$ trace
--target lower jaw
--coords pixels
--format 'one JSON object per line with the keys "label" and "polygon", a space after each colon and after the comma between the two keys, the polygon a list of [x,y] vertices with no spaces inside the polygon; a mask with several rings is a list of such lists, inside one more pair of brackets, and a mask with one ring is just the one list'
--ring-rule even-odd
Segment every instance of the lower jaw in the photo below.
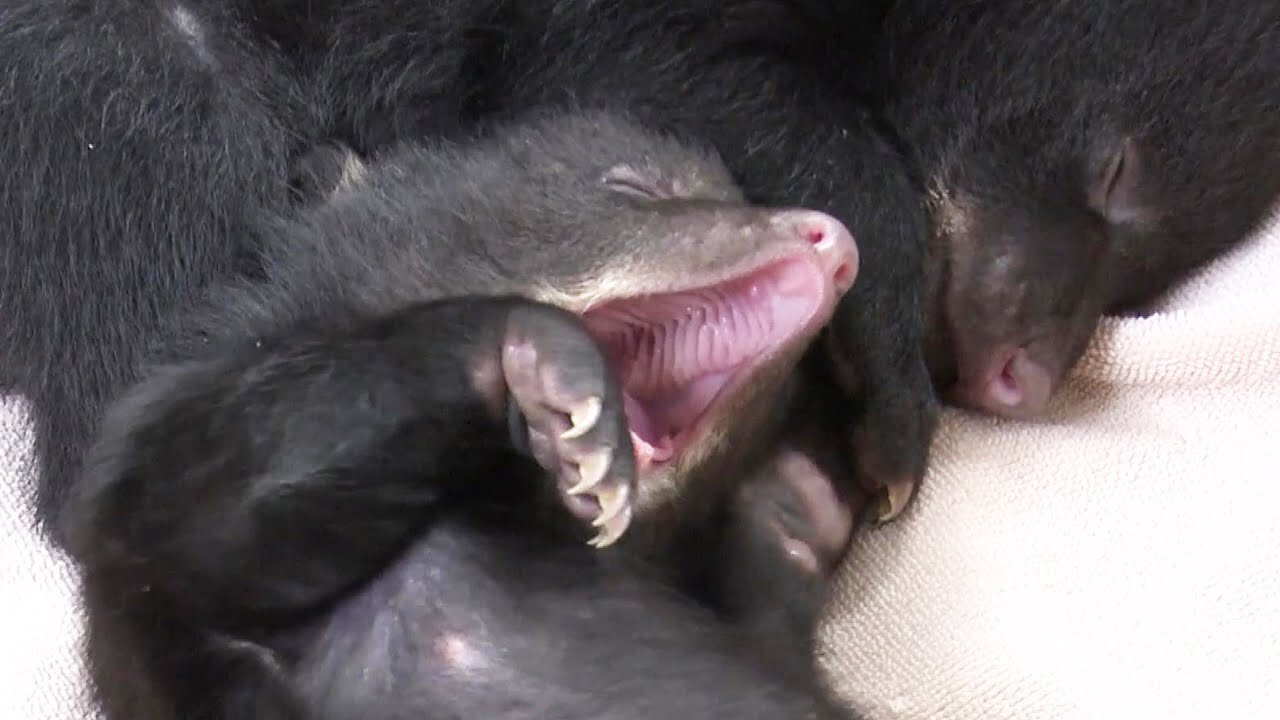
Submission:
{"label": "lower jaw", "polygon": [[[656,460],[641,457],[641,450],[633,434],[633,444],[636,448],[637,470],[642,476],[674,471],[682,473],[717,457],[723,452],[732,451],[734,439],[741,442],[740,428],[744,425],[753,427],[767,418],[771,404],[787,402],[786,377],[795,372],[794,362],[803,352],[789,345],[771,350],[750,365],[733,370],[702,412],[689,424],[666,438],[671,450],[666,459]],[[717,442],[730,442],[727,446],[718,450],[706,445],[710,435],[721,435],[715,430],[732,425]],[[763,379],[768,389],[757,388],[752,384],[755,379]],[[788,368],[780,367],[779,363],[793,366]]]}
{"label": "lower jaw", "polygon": [[735,396],[742,384],[745,368],[740,368],[730,372],[729,376],[715,393],[705,408],[690,424],[673,434],[660,439],[657,449],[633,431],[631,435],[639,473],[650,472],[679,465],[689,449],[696,446],[700,438],[706,433],[709,423],[721,413],[722,406]]}
{"label": "lower jaw", "polygon": [[634,431],[630,433],[639,473],[678,465],[685,452],[700,433],[704,419],[714,411],[710,406],[694,423],[673,435],[660,439],[656,445],[644,440]]}

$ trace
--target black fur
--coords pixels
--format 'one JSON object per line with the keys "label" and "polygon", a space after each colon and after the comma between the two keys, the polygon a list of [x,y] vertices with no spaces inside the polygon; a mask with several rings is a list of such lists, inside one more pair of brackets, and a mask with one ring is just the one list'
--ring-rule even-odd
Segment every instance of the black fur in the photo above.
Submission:
{"label": "black fur", "polygon": [[455,133],[481,118],[506,117],[549,104],[624,110],[647,124],[714,144],[751,202],[810,207],[838,216],[858,238],[865,270],[831,327],[830,354],[857,406],[856,453],[865,481],[875,487],[923,476],[937,408],[922,350],[924,254],[927,227],[922,188],[891,133],[861,97],[851,78],[868,78],[869,43],[883,4],[760,0],[654,2],[650,0],[563,0],[420,3],[410,0],[307,4],[310,24],[264,22],[270,34],[294,49],[334,102],[333,132],[362,153],[375,153],[398,139]]}
{"label": "black fur", "polygon": [[1212,4],[1149,0],[1041,4],[1002,0],[953,3],[901,0],[888,12],[878,53],[882,104],[934,190],[940,282],[937,335],[952,337],[935,367],[942,382],[976,383],[985,361],[1003,346],[1023,347],[1053,385],[1080,356],[1101,314],[1132,312],[1248,236],[1280,198],[1280,46],[1280,2],[1240,0]]}
{"label": "black fur", "polygon": [[623,109],[646,123],[714,143],[751,201],[825,209],[845,221],[859,240],[864,271],[829,334],[841,377],[865,405],[858,459],[871,485],[922,475],[936,410],[922,353],[921,285],[926,222],[919,188],[892,137],[839,80],[866,75],[862,32],[880,6],[848,8],[827,2],[590,0],[446,2],[301,0],[193,0],[154,5],[115,0],[52,4],[14,1],[4,11],[0,42],[7,126],[0,159],[23,170],[0,187],[0,221],[6,224],[5,266],[24,270],[0,290],[0,304],[15,319],[0,333],[0,381],[33,399],[42,474],[40,516],[51,517],[78,466],[100,405],[133,379],[139,352],[156,341],[160,316],[229,267],[254,273],[253,250],[242,247],[237,230],[261,210],[283,208],[293,194],[288,162],[320,138],[338,137],[362,153],[376,154],[400,139],[466,136],[478,121],[515,116],[529,107],[560,103]]}
{"label": "black fur", "polygon": [[[72,546],[84,565],[95,686],[111,718],[371,718],[430,717],[497,718],[734,718],[849,717],[825,699],[810,673],[807,650],[823,592],[809,576],[784,564],[768,527],[741,528],[704,551],[717,551],[718,572],[771,580],[768,595],[680,595],[665,576],[626,557],[593,554],[551,506],[536,514],[542,473],[512,450],[504,428],[466,382],[465,363],[501,344],[491,331],[548,308],[518,300],[432,302],[353,330],[265,343],[258,361],[238,369],[219,362],[193,363],[148,381],[118,408],[98,453],[83,511],[72,511]],[[738,611],[748,637],[696,604]],[[755,620],[789,613],[789,625]],[[694,589],[728,590],[714,581]],[[773,604],[780,591],[792,604]]]}
{"label": "black fur", "polygon": [[[728,262],[723,245],[689,243],[724,217],[767,226],[767,216],[748,210],[720,165],[671,143],[608,132],[610,121],[561,128],[557,150],[591,162],[591,178],[615,161],[653,160],[660,170],[691,171],[706,225],[692,228],[682,210],[643,213],[589,182],[550,187],[527,179],[550,168],[539,132],[516,133],[501,151],[444,152],[398,156],[374,193],[340,193],[317,208],[297,201],[328,175],[294,171],[302,153],[333,132],[363,150],[385,151],[400,137],[464,133],[473,121],[542,102],[490,84],[458,100],[458,89],[514,66],[490,64],[489,50],[531,42],[528,24],[494,44],[483,5],[434,6],[451,23],[473,11],[475,19],[433,38],[468,49],[462,62],[415,45],[431,34],[410,32],[432,4],[415,3],[361,20],[376,5],[300,8],[268,3],[198,2],[157,5],[115,0],[80,3],[10,3],[0,10],[0,61],[7,126],[0,136],[0,158],[14,169],[0,188],[0,222],[4,223],[0,380],[33,400],[41,466],[40,516],[70,533],[69,546],[85,567],[95,681],[114,716],[128,718],[282,716],[348,711],[332,673],[354,669],[317,630],[387,593],[457,541],[477,550],[511,543],[500,534],[469,539],[467,528],[507,505],[471,507],[481,487],[510,488],[523,518],[531,492],[562,495],[548,507],[550,546],[591,560],[574,572],[608,596],[604,560],[565,543],[584,537],[572,517],[590,512],[512,448],[502,407],[473,384],[512,316],[542,317],[551,309],[509,296],[532,294],[526,277],[562,290],[626,259],[668,262],[639,267],[642,281],[680,283],[676,272],[713,275]],[[731,628],[700,622],[689,600],[649,601],[666,584],[626,571],[635,603],[612,616],[586,617],[576,643],[602,653],[618,627],[649,627],[660,669],[695,663],[652,686],[658,716],[715,713],[794,717],[823,702],[811,691],[807,660],[796,674],[758,671],[739,641],[699,641],[700,633],[732,638]],[[709,485],[731,484],[770,447],[764,441],[781,421],[792,357],[785,356],[758,377],[759,398],[740,408],[722,446],[753,449],[699,468]],[[836,119],[845,109],[801,69],[783,63],[785,77],[772,80],[786,105],[817,102],[829,140],[861,164],[865,140],[844,140]],[[418,696],[408,672],[409,690],[379,696],[357,712],[413,712],[463,696]],[[119,398],[68,514],[55,523],[105,406]],[[672,246],[652,255],[619,245],[636,219],[650,220]],[[594,717],[598,695],[541,697],[552,709]],[[530,588],[558,585],[561,572],[531,561]],[[450,510],[444,533],[418,534],[437,508]],[[606,663],[588,663],[607,685],[632,681]],[[345,638],[381,639],[376,617]],[[729,65],[737,73],[774,67],[762,57]],[[385,644],[369,660],[412,664]],[[780,184],[770,164],[753,170],[756,184]],[[433,453],[414,442],[413,430],[437,432]],[[395,186],[399,161],[415,169],[408,184]],[[816,138],[805,129],[776,158]],[[463,562],[460,572],[483,575],[495,566]],[[445,96],[412,89],[442,78]],[[787,177],[844,193],[839,182]],[[503,91],[514,94],[509,106],[485,107]],[[784,195],[799,201],[819,191],[802,187]],[[699,679],[696,658],[719,668]],[[641,698],[611,698],[645,713]],[[634,110],[657,121],[656,108],[637,103]],[[701,111],[659,125],[687,126]],[[389,104],[365,96],[373,88],[388,92]],[[568,373],[606,386],[608,376]],[[736,74],[740,102],[753,97]],[[639,663],[650,654],[626,642]],[[287,34],[272,23],[293,19]],[[655,87],[654,101],[675,89]]]}
{"label": "black fur", "polygon": [[320,123],[300,84],[274,50],[240,30],[241,19],[215,5],[188,8],[185,13],[131,0],[96,0],[82,3],[6,2],[0,12],[0,109],[8,119],[0,133],[0,161],[13,170],[0,179],[0,261],[5,279],[0,285],[0,381],[32,399],[41,479],[39,498],[40,517],[51,518],[77,471],[103,405],[137,377],[138,363],[157,340],[162,317],[175,307],[190,304],[211,280],[252,264],[246,224],[260,210],[288,201],[287,170],[293,154],[310,145]]}
{"label": "black fur", "polygon": [[[595,493],[634,491],[635,472],[618,385],[599,345],[578,315],[526,298],[542,285],[567,291],[619,265],[658,291],[724,264],[730,256],[793,241],[770,223],[782,215],[744,206],[716,160],[602,114],[537,117],[464,147],[407,148],[345,178],[327,199],[303,198],[303,215],[258,224],[256,272],[228,279],[195,314],[177,313],[171,342],[140,382],[115,402],[63,520],[68,546],[83,566],[93,680],[110,718],[627,717],[848,718],[816,684],[808,652],[823,587],[815,572],[786,559],[770,508],[786,503],[787,488],[751,505],[723,534],[680,554],[724,553],[693,577],[661,559],[674,551],[643,536],[620,550],[589,551],[581,522],[601,512],[565,490],[580,477],[572,465],[602,450],[611,461]],[[646,197],[599,182],[622,162],[640,169],[636,180],[682,187],[693,197]],[[593,395],[605,401],[598,422],[576,441],[547,442],[568,427],[558,413]],[[845,534],[781,527],[829,559]],[[774,415],[788,394],[764,373],[750,405]],[[790,590],[751,595],[745,579],[756,569]],[[509,434],[508,405],[522,413],[521,442]],[[736,467],[767,460],[770,444],[762,444]],[[532,348],[532,364],[521,366],[511,348]],[[740,421],[730,433],[761,432],[766,426]]]}

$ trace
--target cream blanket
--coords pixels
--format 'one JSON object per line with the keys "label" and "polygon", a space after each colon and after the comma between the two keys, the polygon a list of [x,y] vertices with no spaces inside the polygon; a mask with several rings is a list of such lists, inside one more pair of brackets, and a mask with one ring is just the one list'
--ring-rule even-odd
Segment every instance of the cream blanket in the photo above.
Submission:
{"label": "cream blanket", "polygon": [[823,640],[825,664],[841,692],[874,720],[1154,719],[1280,719],[1280,223],[1276,221],[1252,244],[1227,257],[1167,298],[1154,317],[1107,321],[1046,421],[1030,424],[1004,422],[948,411],[936,447],[933,468],[912,511],[899,523],[862,535],[840,573]]}
{"label": "cream blanket", "polygon": [[[1169,300],[1161,314],[1147,319],[1107,322],[1046,423],[1019,425],[948,413],[936,448],[936,465],[911,513],[894,525],[862,536],[840,576],[824,639],[824,661],[843,694],[877,720],[1079,719],[1280,719],[1280,476],[1273,453],[1280,453],[1280,233],[1279,223],[1260,241],[1212,268]],[[11,400],[0,406],[0,490],[0,720],[81,720],[89,718],[78,651],[81,637],[72,570],[31,533],[29,507],[15,479],[29,477],[30,441],[23,405]]]}
{"label": "cream blanket", "polygon": [[34,516],[27,479],[32,477],[31,435],[25,403],[15,398],[0,399],[0,644],[0,720],[87,720],[96,716],[88,699],[80,649],[82,641],[81,616],[76,598],[77,581],[75,571],[68,559],[45,544],[33,528]]}

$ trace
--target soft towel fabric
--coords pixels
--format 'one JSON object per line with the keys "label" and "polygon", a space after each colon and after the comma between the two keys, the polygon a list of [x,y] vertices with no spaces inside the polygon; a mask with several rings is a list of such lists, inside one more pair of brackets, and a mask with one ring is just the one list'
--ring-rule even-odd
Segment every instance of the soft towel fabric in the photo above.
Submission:
{"label": "soft towel fabric", "polygon": [[[1108,321],[1046,421],[1035,424],[1004,423],[948,411],[935,450],[935,465],[914,508],[897,524],[860,536],[839,576],[823,639],[823,662],[840,692],[876,720],[1099,720],[1280,719],[1280,474],[1274,466],[1280,438],[1280,222],[1258,242],[1218,264],[1174,295],[1156,317]],[[0,720],[89,720],[80,650],[82,636],[73,569],[34,534],[23,479],[30,477],[30,437],[24,405],[11,399],[0,403],[0,655]]]}
{"label": "soft towel fabric", "polygon": [[1003,422],[955,411],[945,413],[931,470],[916,504],[899,523],[862,534],[839,573],[822,638],[823,663],[839,691],[874,720],[1017,720],[1280,719],[1280,301],[1280,222],[1273,222],[1253,241],[1182,286],[1145,319],[1108,319],[1044,422]]}
{"label": "soft towel fabric", "polygon": [[7,720],[89,720],[96,716],[88,696],[82,659],[82,617],[76,597],[78,582],[74,567],[63,554],[52,549],[36,531],[28,479],[32,477],[32,439],[26,405],[17,398],[0,398],[0,644],[0,718]]}

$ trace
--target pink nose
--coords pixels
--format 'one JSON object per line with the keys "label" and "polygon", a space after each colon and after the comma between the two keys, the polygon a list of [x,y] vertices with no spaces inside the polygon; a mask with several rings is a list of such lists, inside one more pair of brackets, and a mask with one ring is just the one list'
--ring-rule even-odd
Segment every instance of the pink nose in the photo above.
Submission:
{"label": "pink nose", "polygon": [[817,252],[825,273],[838,293],[843,294],[853,286],[859,269],[859,252],[852,234],[844,224],[832,216],[813,210],[798,209],[783,212],[778,221],[788,224],[798,236],[811,243]]}
{"label": "pink nose", "polygon": [[971,378],[962,378],[956,394],[960,404],[1006,418],[1024,420],[1040,417],[1046,410],[1054,389],[1054,378],[1046,367],[1032,359],[1024,348],[1014,348],[993,353],[987,371]]}

